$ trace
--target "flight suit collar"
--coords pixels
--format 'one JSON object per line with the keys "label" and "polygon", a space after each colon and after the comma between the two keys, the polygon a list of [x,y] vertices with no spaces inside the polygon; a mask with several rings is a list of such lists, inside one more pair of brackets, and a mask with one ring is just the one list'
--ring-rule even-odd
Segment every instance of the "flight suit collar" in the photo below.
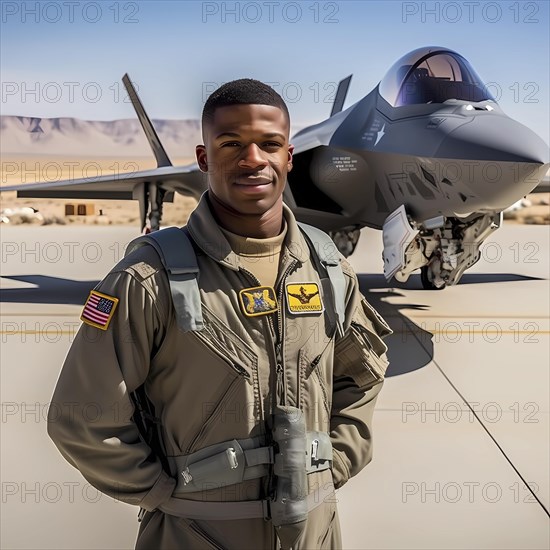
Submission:
{"label": "flight suit collar", "polygon": [[301,230],[300,230],[293,213],[287,205],[283,203],[283,214],[288,225],[287,233],[284,244],[283,254],[286,248],[287,253],[293,258],[303,263],[309,260],[310,256],[310,249]]}
{"label": "flight suit collar", "polygon": [[218,224],[214,217],[209,205],[206,191],[201,197],[197,206],[190,216],[187,225],[190,234],[194,241],[204,252],[207,255],[217,262],[222,264],[231,269],[238,270],[239,266],[238,257],[233,251],[227,239],[220,229]]}
{"label": "flight suit collar", "polygon": [[[209,205],[206,191],[201,197],[197,206],[190,216],[187,227],[194,241],[209,257],[231,269],[237,271],[240,264],[237,254],[233,250],[214,217]],[[283,214],[287,223],[287,233],[281,253],[282,257],[281,265],[285,262],[285,258],[291,257],[303,263],[309,259],[310,255],[309,248],[298,226],[293,213],[287,205],[283,204]]]}

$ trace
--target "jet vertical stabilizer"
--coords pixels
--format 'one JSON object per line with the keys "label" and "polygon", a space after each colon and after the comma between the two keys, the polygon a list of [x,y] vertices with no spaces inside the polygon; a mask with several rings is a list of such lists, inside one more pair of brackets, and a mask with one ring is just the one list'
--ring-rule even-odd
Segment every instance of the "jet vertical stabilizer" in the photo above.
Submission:
{"label": "jet vertical stabilizer", "polygon": [[342,111],[345,100],[349,87],[351,81],[352,75],[350,75],[339,82],[338,88],[336,93],[335,98],[331,112],[330,117]]}
{"label": "jet vertical stabilizer", "polygon": [[148,140],[157,162],[157,167],[173,166],[154,128],[150,119],[147,114],[131,81],[127,72],[123,77],[123,82],[136,113]]}

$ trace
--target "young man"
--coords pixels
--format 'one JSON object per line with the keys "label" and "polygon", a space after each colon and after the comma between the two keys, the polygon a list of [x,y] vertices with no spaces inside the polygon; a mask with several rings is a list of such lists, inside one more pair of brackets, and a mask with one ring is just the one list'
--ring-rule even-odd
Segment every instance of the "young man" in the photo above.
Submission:
{"label": "young man", "polygon": [[[199,270],[200,311],[205,325],[194,330],[180,331],[167,273],[157,252],[150,245],[139,248],[119,263],[90,295],[95,308],[85,307],[82,326],[70,350],[51,403],[100,403],[102,416],[92,422],[73,408],[70,415],[50,419],[49,433],[65,458],[101,491],[146,510],[139,532],[136,548],[278,548],[340,548],[341,540],[334,491],[369,463],[372,453],[371,426],[373,408],[387,365],[382,337],[391,331],[360,294],[357,280],[349,264],[340,257],[344,281],[344,317],[339,326],[334,288],[315,251],[315,243],[309,243],[281,198],[292,165],[293,146],[289,144],[289,115],[283,100],[267,84],[244,78],[224,85],[212,94],[205,104],[202,121],[204,145],[197,146],[198,167],[208,174],[209,187],[187,224]],[[143,384],[161,429],[166,468],[141,435],[133,416],[132,393]]]}

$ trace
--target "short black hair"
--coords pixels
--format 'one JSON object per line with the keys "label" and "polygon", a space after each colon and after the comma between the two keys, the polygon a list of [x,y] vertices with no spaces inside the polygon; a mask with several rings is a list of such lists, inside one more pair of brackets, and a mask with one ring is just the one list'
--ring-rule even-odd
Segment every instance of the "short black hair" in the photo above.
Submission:
{"label": "short black hair", "polygon": [[282,98],[272,87],[258,80],[247,78],[234,80],[224,84],[217,89],[210,95],[205,103],[202,114],[202,124],[203,128],[213,118],[215,110],[220,107],[243,104],[253,104],[268,105],[277,107],[283,111],[290,127],[290,118],[287,106]]}

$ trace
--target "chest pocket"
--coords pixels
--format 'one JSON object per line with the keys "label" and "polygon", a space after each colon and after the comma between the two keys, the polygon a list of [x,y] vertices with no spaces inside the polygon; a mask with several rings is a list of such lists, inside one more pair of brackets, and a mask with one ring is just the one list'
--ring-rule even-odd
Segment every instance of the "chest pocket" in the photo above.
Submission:
{"label": "chest pocket", "polygon": [[332,401],[332,374],[334,339],[323,333],[321,337],[316,330],[311,335],[299,352],[298,358],[299,376],[299,384],[298,403],[300,407],[312,414],[312,421],[316,429],[322,431],[328,430],[328,422]]}
{"label": "chest pocket", "polygon": [[202,331],[193,332],[193,336],[205,347],[202,355],[204,362],[203,369],[206,385],[212,386],[214,377],[220,378],[220,368],[228,374],[222,381],[223,391],[208,403],[208,415],[203,414],[201,425],[196,427],[198,432],[187,447],[187,453],[211,444],[226,440],[230,434],[237,438],[247,437],[252,426],[258,424],[262,418],[261,404],[259,399],[258,358],[254,351],[203,304],[204,327]]}
{"label": "chest pocket", "polygon": [[251,348],[225,324],[206,306],[202,303],[202,307],[205,329],[195,333],[198,338],[228,361],[235,363],[245,370],[248,377],[252,380],[257,377],[257,370],[258,358]]}
{"label": "chest pocket", "polygon": [[391,329],[364,298],[356,311],[350,327],[345,337],[337,342],[335,352],[337,359],[334,372],[335,376],[350,376],[360,389],[369,389],[383,380],[389,363],[386,357],[387,346],[383,343],[382,338],[392,333]]}

